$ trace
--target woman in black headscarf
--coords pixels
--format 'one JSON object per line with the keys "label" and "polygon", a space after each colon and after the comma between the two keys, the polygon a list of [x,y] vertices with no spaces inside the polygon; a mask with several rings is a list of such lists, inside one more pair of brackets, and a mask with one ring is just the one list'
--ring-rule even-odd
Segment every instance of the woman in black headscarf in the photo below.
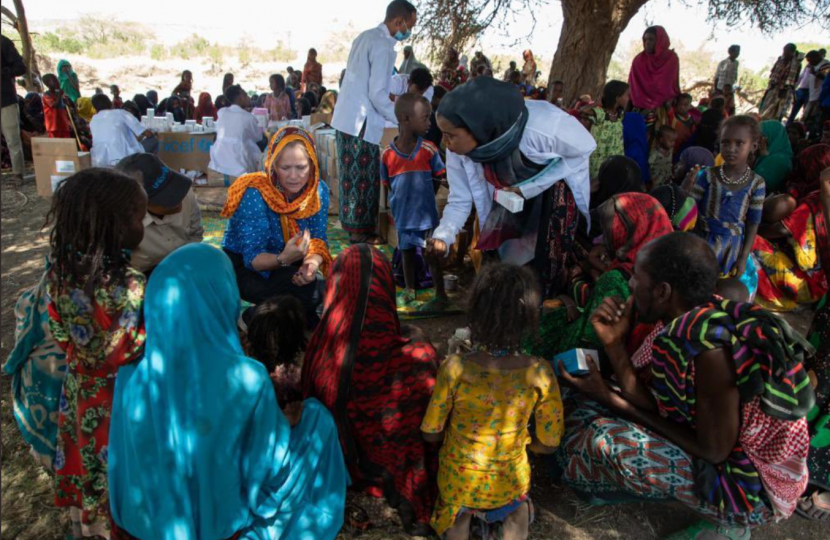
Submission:
{"label": "woman in black headscarf", "polygon": [[144,95],[140,94],[136,94],[133,99],[133,102],[136,106],[141,116],[145,116],[147,114],[147,110],[154,107],[151,101]]}
{"label": "woman in black headscarf", "polygon": [[[444,255],[465,223],[474,204],[480,221],[480,236],[476,248],[482,250],[497,250],[502,260],[523,265],[534,259],[547,295],[556,295],[566,282],[566,263],[571,253],[579,212],[587,218],[590,193],[588,158],[597,144],[577,119],[545,101],[525,101],[513,85],[487,77],[479,77],[457,88],[444,97],[438,110],[437,121],[447,143],[447,166],[450,194],[441,223],[428,243],[428,255]],[[497,189],[503,197],[523,203],[523,210],[514,213],[493,200]]]}
{"label": "woman in black headscarf", "polygon": [[145,95],[146,97],[150,102],[153,106],[157,106],[159,102],[158,95],[158,93],[154,90],[149,90]]}

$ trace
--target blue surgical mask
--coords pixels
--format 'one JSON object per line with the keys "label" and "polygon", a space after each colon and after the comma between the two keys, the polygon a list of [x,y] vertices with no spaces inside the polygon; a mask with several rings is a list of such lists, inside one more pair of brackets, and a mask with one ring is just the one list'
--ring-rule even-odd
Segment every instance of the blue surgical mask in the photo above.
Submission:
{"label": "blue surgical mask", "polygon": [[399,30],[393,37],[398,41],[401,42],[408,39],[411,35],[411,29],[409,29],[407,24],[407,29],[405,33],[403,33]]}

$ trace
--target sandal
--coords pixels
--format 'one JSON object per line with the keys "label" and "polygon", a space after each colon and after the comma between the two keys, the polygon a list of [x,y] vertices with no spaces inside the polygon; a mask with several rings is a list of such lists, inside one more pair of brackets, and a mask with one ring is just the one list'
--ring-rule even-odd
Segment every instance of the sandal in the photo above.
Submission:
{"label": "sandal", "polygon": [[801,497],[796,508],[796,512],[804,518],[816,521],[821,521],[825,522],[830,521],[830,503],[822,500],[821,496],[826,495],[830,498],[830,492],[817,490],[808,497]]}
{"label": "sandal", "polygon": [[364,531],[368,529],[371,525],[371,521],[367,512],[361,507],[354,503],[347,503],[345,507],[345,525],[355,530]]}
{"label": "sandal", "polygon": [[414,289],[407,289],[409,288],[403,290],[403,300],[405,304],[411,304],[417,300],[417,291]]}

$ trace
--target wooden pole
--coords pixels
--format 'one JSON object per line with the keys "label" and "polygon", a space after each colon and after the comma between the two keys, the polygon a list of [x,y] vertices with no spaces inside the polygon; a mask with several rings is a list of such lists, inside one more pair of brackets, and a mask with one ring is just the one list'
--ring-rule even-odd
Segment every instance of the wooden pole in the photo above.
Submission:
{"label": "wooden pole", "polygon": [[22,0],[13,0],[15,7],[16,15],[4,6],[0,7],[3,13],[14,25],[21,39],[21,54],[27,69],[24,78],[27,91],[32,92],[38,92],[41,90],[39,82],[39,70],[37,65],[37,61],[28,27],[28,25]]}

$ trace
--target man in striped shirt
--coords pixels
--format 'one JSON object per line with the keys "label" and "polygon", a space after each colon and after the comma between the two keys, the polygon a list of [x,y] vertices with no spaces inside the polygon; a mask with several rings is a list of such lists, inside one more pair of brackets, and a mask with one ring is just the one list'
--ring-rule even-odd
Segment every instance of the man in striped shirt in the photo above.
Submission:
{"label": "man in striped shirt", "polygon": [[733,89],[738,80],[738,73],[739,65],[738,58],[740,54],[740,45],[732,45],[728,50],[729,57],[718,64],[714,84],[715,90],[723,91],[725,85],[730,85]]}

